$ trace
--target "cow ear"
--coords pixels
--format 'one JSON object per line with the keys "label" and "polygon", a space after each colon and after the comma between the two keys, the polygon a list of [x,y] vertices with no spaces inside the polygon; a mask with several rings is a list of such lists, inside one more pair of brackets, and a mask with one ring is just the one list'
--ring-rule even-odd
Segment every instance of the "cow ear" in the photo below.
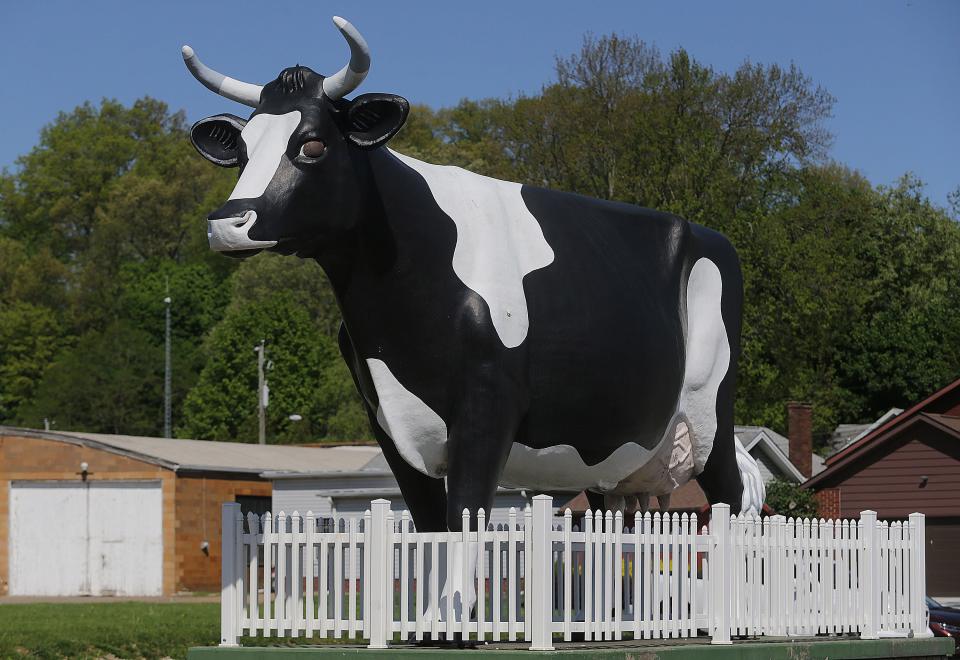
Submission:
{"label": "cow ear", "polygon": [[385,143],[399,131],[406,119],[409,111],[409,102],[400,96],[389,94],[365,94],[352,99],[347,114],[347,138],[356,145],[364,149],[370,149],[378,147]]}
{"label": "cow ear", "polygon": [[191,141],[198,152],[211,162],[223,167],[236,167],[239,161],[240,134],[246,123],[242,118],[228,114],[221,114],[203,119],[194,124],[191,130]]}

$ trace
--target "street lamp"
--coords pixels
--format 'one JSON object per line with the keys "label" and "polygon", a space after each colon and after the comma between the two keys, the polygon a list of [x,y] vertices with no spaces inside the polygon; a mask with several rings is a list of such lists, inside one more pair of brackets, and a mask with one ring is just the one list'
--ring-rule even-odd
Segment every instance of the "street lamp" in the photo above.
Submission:
{"label": "street lamp", "polygon": [[164,438],[172,438],[172,432],[171,427],[172,417],[171,409],[172,389],[171,343],[171,320],[170,311],[171,299],[168,294],[163,300],[165,307],[165,366],[164,389]]}
{"label": "street lamp", "polygon": [[265,349],[265,339],[261,339],[260,344],[253,349],[258,353],[258,440],[261,445],[266,444],[265,435],[265,409],[268,405],[269,389],[265,379],[264,369]]}

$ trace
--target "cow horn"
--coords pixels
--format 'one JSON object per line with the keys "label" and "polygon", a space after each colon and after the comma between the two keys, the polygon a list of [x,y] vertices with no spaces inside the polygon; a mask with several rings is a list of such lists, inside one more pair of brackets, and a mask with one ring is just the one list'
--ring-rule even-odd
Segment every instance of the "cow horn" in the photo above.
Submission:
{"label": "cow horn", "polygon": [[367,75],[370,65],[370,54],[368,45],[362,36],[350,22],[338,16],[334,16],[333,21],[348,43],[351,50],[351,57],[349,63],[334,75],[328,77],[323,80],[323,90],[325,95],[332,100],[340,99],[358,87]]}
{"label": "cow horn", "polygon": [[190,46],[184,45],[182,49],[182,56],[187,67],[197,80],[210,90],[220,95],[243,104],[256,108],[259,104],[262,86],[243,82],[223,75],[209,68],[200,61]]}

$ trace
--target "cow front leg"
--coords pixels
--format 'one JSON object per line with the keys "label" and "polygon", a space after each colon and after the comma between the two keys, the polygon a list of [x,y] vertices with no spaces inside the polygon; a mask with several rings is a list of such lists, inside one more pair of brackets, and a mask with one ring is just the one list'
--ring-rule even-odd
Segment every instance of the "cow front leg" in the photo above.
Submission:
{"label": "cow front leg", "polygon": [[[447,506],[447,527],[452,532],[464,532],[463,510],[467,510],[470,516],[466,519],[469,531],[477,530],[477,511],[482,508],[489,522],[499,481],[510,451],[519,421],[519,415],[516,411],[517,394],[501,383],[488,384],[474,388],[474,396],[466,401],[456,422],[452,427],[448,444]],[[476,602],[476,578],[477,550],[475,546],[463,548],[459,544],[454,548],[452,569],[453,585],[445,585],[440,607],[445,608],[448,598],[452,598],[452,608],[456,619],[467,621]]]}
{"label": "cow front leg", "polygon": [[[518,415],[509,413],[509,405],[501,406],[472,402],[468,405],[473,413],[461,418],[451,430],[448,447],[447,500],[447,528],[451,531],[463,531],[463,510],[468,509],[470,529],[476,531],[478,509],[483,508],[489,521],[499,481],[511,449],[518,424]],[[504,397],[494,397],[498,400]]]}
{"label": "cow front leg", "polygon": [[376,415],[377,402],[373,399],[375,388],[366,365],[359,359],[345,325],[341,324],[338,335],[338,342],[341,353],[350,371],[357,389],[361,394],[372,431],[397,482],[405,503],[412,515],[417,530],[423,532],[437,532],[446,530],[446,492],[443,479],[430,477],[413,468],[399,453],[393,440],[381,427]]}
{"label": "cow front leg", "polygon": [[[412,467],[402,458],[393,442],[379,426],[374,415],[370,414],[372,428],[390,468],[396,479],[405,503],[411,513],[417,532],[442,532],[447,530],[446,518],[447,502],[444,480],[427,476]],[[446,594],[444,556],[440,555],[440,566],[433,566],[431,553],[427,552],[423,564],[424,573],[421,578],[426,586],[426,596],[422,612],[413,614],[422,616],[425,628],[429,630],[433,620],[445,621],[445,602],[440,597],[437,611],[434,611],[432,604],[437,596],[432,593],[433,571],[437,572],[439,588]],[[425,640],[431,640],[431,633],[426,633]]]}
{"label": "cow front leg", "polygon": [[374,415],[370,414],[372,428],[386,460],[397,482],[404,501],[413,519],[417,532],[438,532],[446,530],[446,493],[443,479],[430,477],[412,467],[403,459],[392,440],[380,427]]}

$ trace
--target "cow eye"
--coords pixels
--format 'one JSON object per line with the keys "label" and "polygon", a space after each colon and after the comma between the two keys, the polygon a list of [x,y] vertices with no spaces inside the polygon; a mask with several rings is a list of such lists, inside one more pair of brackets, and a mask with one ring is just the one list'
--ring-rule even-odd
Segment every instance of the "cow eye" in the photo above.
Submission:
{"label": "cow eye", "polygon": [[326,150],[326,146],[324,142],[319,140],[311,140],[304,143],[301,147],[299,155],[303,157],[313,159],[318,158],[324,154]]}

